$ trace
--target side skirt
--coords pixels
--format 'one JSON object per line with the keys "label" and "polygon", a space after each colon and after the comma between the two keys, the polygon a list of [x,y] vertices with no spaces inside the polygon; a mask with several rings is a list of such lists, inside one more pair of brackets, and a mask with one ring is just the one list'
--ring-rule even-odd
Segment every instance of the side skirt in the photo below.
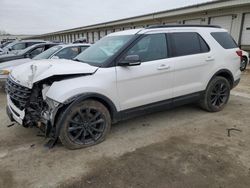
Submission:
{"label": "side skirt", "polygon": [[115,115],[114,122],[116,122],[121,121],[133,118],[139,116],[156,112],[167,110],[171,109],[175,107],[187,104],[192,103],[199,101],[202,97],[204,93],[204,91],[200,91],[202,92],[199,92],[182,96],[171,99],[166,100],[150,104],[145,105],[138,107],[125,110],[116,113],[118,114]]}

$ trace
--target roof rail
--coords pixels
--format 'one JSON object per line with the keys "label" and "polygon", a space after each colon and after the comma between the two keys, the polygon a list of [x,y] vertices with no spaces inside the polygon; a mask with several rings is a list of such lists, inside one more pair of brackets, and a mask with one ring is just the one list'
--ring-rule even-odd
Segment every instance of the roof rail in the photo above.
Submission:
{"label": "roof rail", "polygon": [[195,25],[181,24],[177,24],[175,25],[154,25],[146,27],[146,29],[151,29],[160,28],[164,28],[179,27],[201,27],[216,28],[221,28],[220,26],[214,25]]}

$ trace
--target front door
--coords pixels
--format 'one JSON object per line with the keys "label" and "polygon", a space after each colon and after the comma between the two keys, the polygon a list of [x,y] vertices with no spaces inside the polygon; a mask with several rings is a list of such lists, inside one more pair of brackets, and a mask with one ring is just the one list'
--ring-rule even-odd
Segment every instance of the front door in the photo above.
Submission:
{"label": "front door", "polygon": [[142,64],[135,66],[116,66],[117,82],[117,86],[120,103],[121,110],[129,109],[172,98],[173,94],[172,90],[173,84],[173,76],[172,67],[173,69],[172,61],[168,58],[167,41],[165,33],[157,33],[153,34],[146,34],[140,39],[131,47],[127,50],[120,60],[121,61],[129,55],[138,55]]}

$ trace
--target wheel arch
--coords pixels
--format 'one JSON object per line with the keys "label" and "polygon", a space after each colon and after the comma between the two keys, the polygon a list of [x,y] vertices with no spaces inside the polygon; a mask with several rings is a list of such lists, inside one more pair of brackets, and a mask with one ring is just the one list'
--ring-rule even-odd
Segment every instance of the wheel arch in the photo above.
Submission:
{"label": "wheel arch", "polygon": [[227,69],[222,69],[218,71],[212,76],[212,77],[208,83],[208,85],[211,81],[212,80],[216,77],[219,76],[226,78],[229,82],[231,89],[233,88],[234,84],[234,79],[233,75],[231,71]]}
{"label": "wheel arch", "polygon": [[55,141],[59,138],[59,134],[61,129],[62,122],[63,122],[68,111],[70,106],[72,106],[80,102],[81,101],[91,99],[96,100],[103,104],[108,110],[110,112],[111,120],[114,124],[119,119],[117,109],[113,102],[107,97],[103,95],[96,93],[84,93],[86,94],[81,94],[73,97],[67,100],[61,108],[59,108],[55,116],[54,122],[55,130]]}
{"label": "wheel arch", "polygon": [[248,61],[249,58],[245,55],[243,55],[242,58],[244,58]]}
{"label": "wheel arch", "polygon": [[97,93],[83,93],[85,94],[80,94],[73,97],[72,97],[66,101],[65,100],[64,106],[68,106],[72,104],[76,104],[82,101],[90,99],[95,100],[101,103],[107,108],[110,113],[110,114],[112,121],[115,121],[117,113],[117,109],[115,105],[112,101],[112,100],[105,96],[101,94]]}

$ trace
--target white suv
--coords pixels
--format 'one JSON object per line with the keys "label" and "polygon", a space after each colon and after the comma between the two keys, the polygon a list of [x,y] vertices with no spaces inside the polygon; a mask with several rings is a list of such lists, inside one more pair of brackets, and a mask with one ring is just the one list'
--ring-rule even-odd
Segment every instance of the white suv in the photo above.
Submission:
{"label": "white suv", "polygon": [[157,26],[141,29],[129,30],[110,34],[99,41],[75,58],[74,63],[70,60],[47,60],[30,62],[14,69],[9,76],[6,87],[8,104],[7,111],[10,119],[26,127],[35,126],[44,130],[46,136],[52,137],[51,146],[59,139],[68,148],[75,149],[93,145],[103,141],[110,129],[112,123],[139,115],[159,110],[168,109],[178,105],[197,102],[206,110],[210,112],[216,112],[222,110],[228,101],[231,89],[239,83],[241,74],[240,67],[242,52],[227,31],[215,26],[193,26]]}

